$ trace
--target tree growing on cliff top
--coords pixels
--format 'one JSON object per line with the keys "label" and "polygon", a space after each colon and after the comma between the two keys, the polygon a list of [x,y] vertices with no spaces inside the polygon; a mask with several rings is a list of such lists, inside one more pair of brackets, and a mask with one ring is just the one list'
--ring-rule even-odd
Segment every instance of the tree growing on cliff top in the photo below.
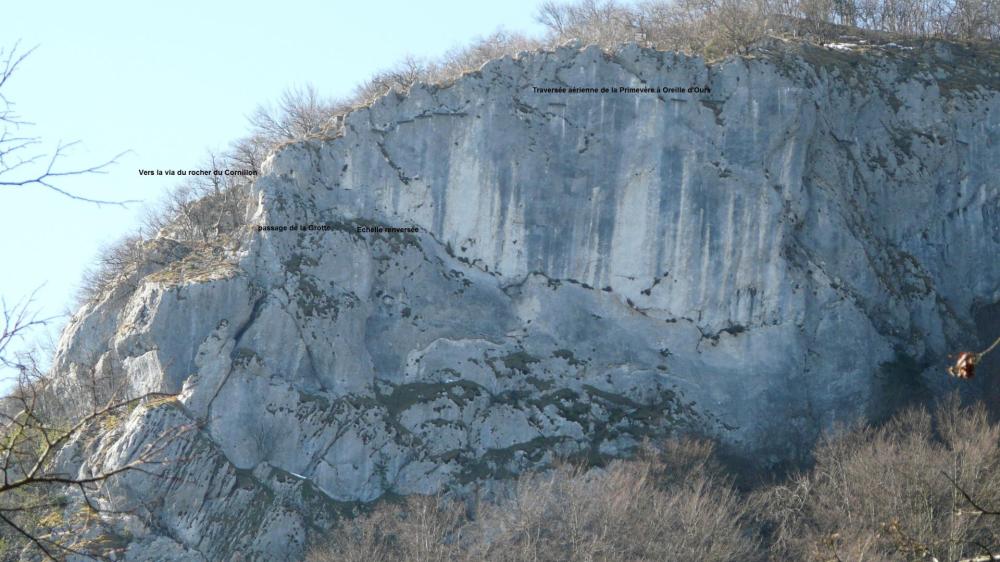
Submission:
{"label": "tree growing on cliff top", "polygon": [[935,37],[966,40],[995,40],[1000,38],[1000,3],[993,0],[643,0],[634,4],[611,0],[578,0],[570,2],[548,1],[542,4],[536,18],[548,29],[550,42],[557,43],[574,39],[611,48],[630,40],[661,49],[687,51],[712,58],[733,53],[745,53],[756,42],[770,33],[791,32],[824,40],[840,40],[839,35],[850,30],[833,28],[838,25],[862,31],[882,32],[904,37]]}

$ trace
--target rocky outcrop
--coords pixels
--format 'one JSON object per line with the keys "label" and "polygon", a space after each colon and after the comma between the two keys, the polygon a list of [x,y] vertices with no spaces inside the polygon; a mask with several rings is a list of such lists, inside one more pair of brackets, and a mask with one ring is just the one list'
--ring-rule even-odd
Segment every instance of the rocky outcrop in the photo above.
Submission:
{"label": "rocky outcrop", "polygon": [[[339,138],[287,145],[272,156],[257,184],[259,205],[241,249],[215,252],[194,249],[77,313],[65,334],[53,367],[68,395],[95,374],[139,392],[178,393],[178,398],[135,410],[116,427],[74,442],[60,459],[69,470],[86,472],[127,462],[143,443],[184,430],[166,451],[183,462],[164,465],[161,479],[134,473],[115,482],[115,494],[143,506],[118,524],[128,530],[129,558],[298,559],[312,532],[323,529],[353,505],[389,495],[469,490],[550,463],[555,457],[596,458],[626,455],[642,440],[677,432],[708,433],[762,466],[797,457],[834,421],[881,415],[911,394],[934,388],[946,353],[974,341],[976,312],[1000,300],[1000,191],[992,181],[1000,154],[1000,108],[992,55],[973,64],[957,45],[810,46],[772,41],[747,56],[709,65],[700,59],[626,46],[614,54],[577,46],[497,60],[447,86],[416,86],[346,115]],[[609,88],[607,93],[552,93],[559,88]]]}

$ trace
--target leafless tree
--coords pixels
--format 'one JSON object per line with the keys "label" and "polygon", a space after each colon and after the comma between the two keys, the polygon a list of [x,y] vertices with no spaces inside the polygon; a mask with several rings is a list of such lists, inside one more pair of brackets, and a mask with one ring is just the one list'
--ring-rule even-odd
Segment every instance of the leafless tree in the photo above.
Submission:
{"label": "leafless tree", "polygon": [[393,91],[404,93],[418,81],[429,79],[429,67],[422,61],[412,56],[406,56],[395,67],[377,73],[357,87],[354,94],[354,101],[359,105],[368,105],[376,99]]}
{"label": "leafless tree", "polygon": [[542,42],[519,33],[509,32],[501,29],[493,33],[475,40],[465,47],[453,49],[446,53],[440,62],[426,64],[429,75],[419,79],[433,83],[439,82],[446,83],[454,81],[464,73],[477,70],[483,66],[486,62],[524,51],[536,50],[542,46]]}
{"label": "leafless tree", "polygon": [[78,538],[70,530],[76,524],[98,525],[103,517],[121,512],[100,499],[103,488],[111,480],[130,471],[149,473],[149,468],[166,460],[162,453],[166,444],[177,435],[155,439],[131,456],[131,460],[109,469],[71,470],[60,458],[61,452],[72,443],[107,428],[134,409],[155,400],[171,397],[161,393],[150,393],[128,398],[123,391],[103,389],[100,381],[92,380],[89,395],[77,397],[73,411],[84,411],[82,415],[68,415],[66,399],[53,391],[52,380],[43,374],[33,353],[12,353],[11,344],[31,329],[44,325],[47,321],[30,313],[31,298],[11,306],[3,303],[0,313],[0,364],[16,372],[15,387],[0,398],[0,539],[8,550],[34,549],[46,559],[60,560],[72,555],[100,559],[105,559],[109,549]]}
{"label": "leafless tree", "polygon": [[831,24],[857,27],[861,31],[885,32],[910,37],[934,36],[971,40],[1000,39],[1000,0],[642,0],[635,4],[612,0],[580,0],[561,2],[549,0],[541,4],[535,18],[548,29],[547,43],[560,43],[574,39],[612,49],[625,42],[633,41],[660,49],[685,51],[713,58],[724,55],[745,53],[768,34],[786,32],[820,41],[836,39],[846,31]]}
{"label": "leafless tree", "polygon": [[250,117],[250,122],[255,134],[261,142],[277,144],[282,142],[326,137],[329,132],[331,117],[344,109],[341,104],[321,97],[311,84],[303,87],[291,88],[284,92],[276,107],[268,106],[260,106]]}
{"label": "leafless tree", "polygon": [[942,402],[932,414],[923,409],[906,410],[881,427],[859,427],[827,437],[816,449],[814,469],[762,492],[761,517],[771,529],[773,559],[845,560],[936,559],[940,561],[956,561],[984,554],[983,547],[997,549],[996,521],[988,519],[984,507],[1000,503],[1000,425],[991,423],[984,406],[963,407],[955,394]]}
{"label": "leafless tree", "polygon": [[571,3],[558,3],[550,1],[544,2],[540,7],[535,19],[550,30],[553,41],[559,43],[572,39],[580,39],[588,43],[593,43],[610,48],[622,43],[636,40],[636,34],[641,31],[634,25],[637,15],[635,10],[614,0],[581,0]]}
{"label": "leafless tree", "polygon": [[16,113],[14,103],[5,95],[4,88],[23,62],[36,48],[21,50],[18,42],[8,49],[0,48],[0,187],[5,188],[43,187],[75,200],[102,205],[125,206],[138,200],[103,200],[83,196],[59,186],[64,180],[90,174],[103,174],[127,152],[123,152],[106,161],[95,165],[76,168],[61,167],[61,161],[79,141],[59,142],[51,152],[39,150],[42,141],[39,137],[23,134],[22,130],[32,124]]}
{"label": "leafless tree", "polygon": [[370,513],[346,522],[333,533],[329,544],[312,551],[311,562],[342,561],[516,561],[599,560],[608,562],[638,560],[757,560],[762,552],[747,529],[749,510],[710,459],[712,448],[701,442],[669,441],[662,450],[646,452],[632,461],[614,461],[604,468],[592,469],[566,464],[548,472],[523,475],[506,495],[471,506],[459,501],[432,497],[411,497],[401,505],[385,503]]}

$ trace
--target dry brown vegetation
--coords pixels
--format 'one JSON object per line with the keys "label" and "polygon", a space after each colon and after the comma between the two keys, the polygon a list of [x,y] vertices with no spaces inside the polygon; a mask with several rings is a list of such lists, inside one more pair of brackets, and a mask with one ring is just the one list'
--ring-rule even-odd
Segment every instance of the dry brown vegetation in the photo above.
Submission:
{"label": "dry brown vegetation", "polygon": [[785,483],[759,493],[763,517],[772,530],[771,548],[774,559],[813,560],[952,560],[1000,551],[1000,518],[982,513],[962,495],[964,490],[979,506],[1000,506],[1000,426],[989,421],[984,407],[961,408],[954,396],[939,407],[932,416],[925,409],[906,410],[881,428],[860,428],[823,440],[815,451],[816,468]]}
{"label": "dry brown vegetation", "polygon": [[413,496],[401,505],[384,504],[366,515],[347,522],[333,534],[329,544],[314,551],[309,558],[312,562],[398,560],[488,560],[492,561],[549,560],[748,560],[759,552],[756,539],[744,530],[751,513],[711,458],[711,445],[693,441],[671,441],[659,451],[650,450],[633,461],[613,461],[604,468],[588,470],[567,464],[546,473],[524,475],[501,498],[473,506],[457,501]]}
{"label": "dry brown vegetation", "polygon": [[1000,3],[990,0],[643,0],[634,4],[610,0],[580,0],[568,3],[544,2],[537,18],[548,28],[550,44],[575,39],[612,49],[623,42],[636,41],[662,50],[676,50],[713,57],[728,54],[746,52],[755,42],[768,35],[790,32],[820,40],[837,39],[837,35],[826,35],[845,31],[832,28],[838,25],[860,30],[893,34],[899,37],[934,37],[965,40],[982,39],[996,40],[1000,35]]}
{"label": "dry brown vegetation", "polygon": [[[93,266],[84,273],[79,286],[77,299],[80,304],[110,295],[129,295],[143,278],[193,254],[211,256],[215,262],[221,254],[231,254],[247,240],[246,224],[256,207],[252,186],[252,176],[214,175],[191,177],[165,195],[159,203],[147,208],[140,228],[100,251]],[[202,167],[213,170],[253,169],[238,161],[235,147],[231,154],[220,155],[210,154]]]}
{"label": "dry brown vegetation", "polygon": [[401,503],[384,502],[365,515],[345,521],[310,553],[310,562],[402,560],[411,561],[476,560],[514,561],[605,560],[775,560],[848,561],[921,560],[956,561],[1000,551],[1000,518],[990,510],[1000,507],[1000,425],[990,422],[982,406],[962,407],[953,396],[931,413],[921,408],[906,410],[881,427],[845,428],[824,438],[815,448],[815,467],[777,484],[746,491],[735,490],[725,470],[715,461],[709,443],[674,439],[631,460],[617,460],[600,469],[564,465],[548,472],[524,475],[498,498],[478,501],[413,496]]}

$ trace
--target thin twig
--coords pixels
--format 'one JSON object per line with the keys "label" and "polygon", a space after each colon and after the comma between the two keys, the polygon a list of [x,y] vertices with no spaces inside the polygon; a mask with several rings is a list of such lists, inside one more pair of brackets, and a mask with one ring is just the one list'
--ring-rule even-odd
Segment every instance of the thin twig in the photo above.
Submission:
{"label": "thin twig", "polygon": [[1000,511],[987,510],[978,504],[949,474],[942,470],[941,472],[963,496],[967,502],[977,510],[977,515],[988,515],[995,516],[1000,515]]}
{"label": "thin twig", "polygon": [[977,361],[987,354],[994,350],[1000,343],[1000,336],[985,350],[977,354]]}

